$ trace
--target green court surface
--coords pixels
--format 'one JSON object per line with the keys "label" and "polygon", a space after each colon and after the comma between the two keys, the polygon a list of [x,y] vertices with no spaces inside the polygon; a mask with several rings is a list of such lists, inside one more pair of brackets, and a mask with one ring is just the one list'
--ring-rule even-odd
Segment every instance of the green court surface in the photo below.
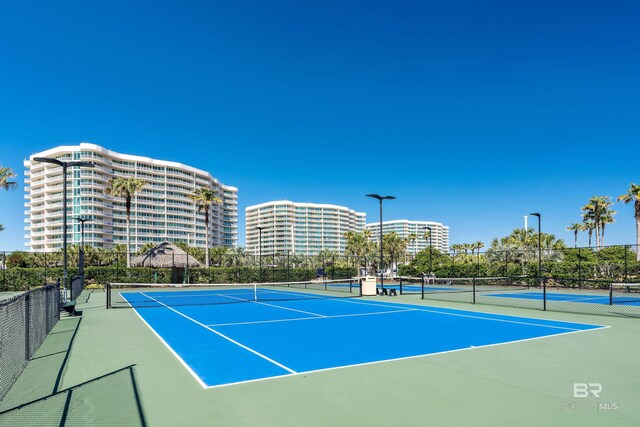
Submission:
{"label": "green court surface", "polygon": [[[604,329],[388,362],[290,376],[217,388],[204,389],[130,308],[106,310],[104,291],[84,291],[78,302],[82,317],[63,317],[0,405],[0,426],[38,425],[259,426],[393,426],[456,425],[640,426],[640,319],[584,315],[482,305],[475,306],[437,301],[421,301],[416,295],[366,298],[371,300],[415,304],[609,326]],[[600,383],[600,397],[574,398],[574,383]],[[428,327],[416,340],[430,339]],[[217,363],[213,354],[209,363]],[[465,333],[452,329],[451,334]]]}

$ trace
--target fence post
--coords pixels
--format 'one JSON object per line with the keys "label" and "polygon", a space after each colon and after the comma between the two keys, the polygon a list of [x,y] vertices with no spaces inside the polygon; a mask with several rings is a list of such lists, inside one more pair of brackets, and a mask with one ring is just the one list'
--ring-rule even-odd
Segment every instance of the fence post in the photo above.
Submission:
{"label": "fence post", "polygon": [[547,300],[546,289],[546,278],[542,278],[543,292],[543,311],[546,311]]}
{"label": "fence post", "polygon": [[474,277],[472,280],[472,304],[476,304],[476,280]]}
{"label": "fence post", "polygon": [[30,357],[30,300],[30,291],[27,291],[25,295],[25,360],[29,361]]}
{"label": "fence post", "polygon": [[609,305],[613,305],[613,283],[610,283],[609,286]]}
{"label": "fence post", "polygon": [[44,283],[46,286],[47,278],[47,259],[46,255],[47,253],[45,250],[44,255]]}
{"label": "fence post", "polygon": [[581,248],[578,248],[578,287],[581,287],[581,282],[582,278],[581,271]]}

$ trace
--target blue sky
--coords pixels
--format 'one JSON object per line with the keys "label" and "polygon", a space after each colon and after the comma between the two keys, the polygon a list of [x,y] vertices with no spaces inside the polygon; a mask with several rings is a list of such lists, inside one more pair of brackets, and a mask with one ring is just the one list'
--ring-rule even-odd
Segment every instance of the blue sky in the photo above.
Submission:
{"label": "blue sky", "polygon": [[[95,2],[71,1],[5,3],[0,18],[0,96],[0,164],[23,174],[22,161],[31,154],[54,146],[89,141],[121,152],[177,161],[207,170],[223,182],[239,188],[240,244],[244,244],[244,207],[270,200],[287,199],[297,201],[341,204],[368,213],[368,221],[378,221],[376,202],[363,196],[371,192],[396,195],[397,200],[385,204],[385,219],[437,220],[451,226],[451,242],[489,241],[522,225],[522,215],[535,211],[543,212],[543,230],[572,241],[566,225],[580,220],[580,208],[592,195],[618,196],[640,178],[638,162],[640,151],[640,3],[633,1],[396,1],[263,2],[242,0],[234,2],[181,1]],[[24,248],[22,182],[20,190],[0,195],[0,221],[7,229],[0,234],[0,250]],[[616,223],[607,227],[607,243],[634,243],[633,207],[617,205]]]}

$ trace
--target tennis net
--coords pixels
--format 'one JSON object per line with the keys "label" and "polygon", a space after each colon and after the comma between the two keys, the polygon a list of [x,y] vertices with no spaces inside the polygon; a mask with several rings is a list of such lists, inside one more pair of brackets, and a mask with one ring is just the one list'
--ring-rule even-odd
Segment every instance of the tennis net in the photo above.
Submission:
{"label": "tennis net", "polygon": [[497,276],[495,277],[474,277],[452,278],[432,278],[426,277],[424,280],[424,291],[429,293],[466,292],[480,292],[501,291],[508,289],[513,290],[524,289],[528,289],[530,280],[527,276]]}
{"label": "tennis net", "polygon": [[256,301],[270,302],[274,301],[355,297],[361,296],[361,285],[358,279],[347,279],[343,280],[319,280],[300,282],[238,284],[188,284],[184,285],[168,284],[128,283],[111,283],[107,285],[107,308],[120,308],[129,307],[136,308],[228,304]]}
{"label": "tennis net", "polygon": [[627,304],[634,304],[640,302],[640,283],[611,283],[610,288],[609,301],[610,305],[614,305],[618,304],[622,305]]}
{"label": "tennis net", "polygon": [[[423,284],[426,279],[422,277],[401,276],[397,278],[397,282],[399,288],[400,294],[419,294],[422,292]],[[396,282],[392,282],[391,285],[393,286]],[[389,286],[386,282],[385,287]]]}

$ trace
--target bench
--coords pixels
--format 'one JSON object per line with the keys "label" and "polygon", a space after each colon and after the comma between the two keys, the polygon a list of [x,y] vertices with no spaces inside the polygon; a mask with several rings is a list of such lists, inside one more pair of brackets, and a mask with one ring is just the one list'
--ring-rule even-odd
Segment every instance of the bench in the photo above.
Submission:
{"label": "bench", "polygon": [[74,300],[70,300],[63,304],[62,304],[61,308],[65,311],[69,313],[71,315],[75,315],[75,311],[76,301]]}

